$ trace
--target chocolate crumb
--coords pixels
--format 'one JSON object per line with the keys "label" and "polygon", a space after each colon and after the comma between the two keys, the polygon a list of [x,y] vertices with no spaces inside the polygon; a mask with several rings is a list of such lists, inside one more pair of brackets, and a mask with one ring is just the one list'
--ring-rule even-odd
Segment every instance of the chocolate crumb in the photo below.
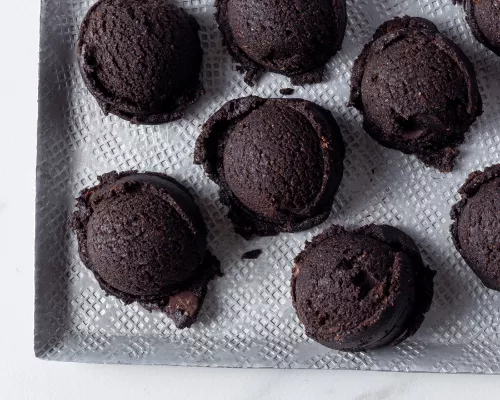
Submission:
{"label": "chocolate crumb", "polygon": [[291,95],[293,94],[295,90],[292,88],[284,88],[280,89],[280,94],[285,95]]}
{"label": "chocolate crumb", "polygon": [[262,254],[262,250],[260,249],[254,249],[243,254],[241,257],[242,260],[251,259],[256,259]]}

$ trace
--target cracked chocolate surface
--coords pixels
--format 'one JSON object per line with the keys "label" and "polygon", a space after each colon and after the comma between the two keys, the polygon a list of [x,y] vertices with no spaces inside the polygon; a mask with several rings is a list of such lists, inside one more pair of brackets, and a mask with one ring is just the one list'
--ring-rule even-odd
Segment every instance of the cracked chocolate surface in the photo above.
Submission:
{"label": "cracked chocolate surface", "polygon": [[370,225],[349,231],[340,226],[334,225],[315,237],[295,259],[291,287],[294,306],[308,336],[327,347],[347,351],[361,351],[399,343],[416,332],[424,319],[424,314],[429,310],[433,295],[433,279],[435,272],[425,266],[416,245],[410,237],[398,229],[387,225]]}
{"label": "cracked chocolate surface", "polygon": [[434,24],[427,20],[420,18],[402,17],[386,22],[377,30],[371,42],[367,44],[354,64],[351,81],[351,104],[362,112],[364,118],[363,125],[366,132],[383,146],[399,150],[407,154],[415,154],[422,162],[443,172],[450,172],[453,168],[453,162],[458,153],[457,147],[463,142],[465,134],[471,125],[482,112],[482,104],[473,67],[461,49],[439,32]]}
{"label": "cracked chocolate surface", "polygon": [[216,18],[223,36],[224,42],[230,53],[245,74],[245,81],[252,86],[255,78],[263,72],[276,72],[290,77],[293,85],[301,85],[321,82],[326,62],[337,53],[341,46],[345,33],[347,17],[345,0],[262,0],[255,2],[244,0],[216,0]]}
{"label": "cracked chocolate surface", "polygon": [[454,221],[451,227],[451,231],[454,244],[466,262],[485,285],[491,289],[500,291],[500,163],[489,167],[482,171],[476,171],[470,174],[463,186],[459,189],[462,199],[452,208],[451,217]]}
{"label": "cracked chocolate surface", "polygon": [[199,26],[194,18],[181,9],[164,0],[100,0],[90,8],[81,26],[78,43],[78,61],[84,82],[105,113],[111,113],[137,124],[159,124],[182,118],[184,110],[204,93],[199,77],[203,53],[198,35]]}
{"label": "cracked chocolate surface", "polygon": [[330,112],[308,101],[297,99],[265,99],[252,96],[228,102],[206,122],[196,144],[195,163],[203,165],[206,173],[220,188],[219,192],[222,203],[229,207],[229,216],[235,227],[236,232],[246,238],[256,235],[263,236],[272,235],[282,232],[294,232],[310,228],[325,220],[331,211],[332,204],[343,174],[344,145],[339,128]]}
{"label": "cracked chocolate surface", "polygon": [[87,268],[91,270],[99,283],[106,293],[117,297],[126,303],[137,302],[148,309],[165,311],[179,328],[189,327],[195,321],[205,295],[208,282],[220,273],[218,260],[206,250],[206,228],[200,212],[189,192],[175,180],[163,174],[129,171],[121,173],[112,172],[99,177],[99,184],[82,192],[72,218],[71,225],[77,236],[81,260]]}
{"label": "cracked chocolate surface", "polygon": [[466,19],[470,27],[472,32],[478,41],[482,43],[496,54],[500,56],[500,0],[454,0],[455,3],[463,4],[466,14]]}

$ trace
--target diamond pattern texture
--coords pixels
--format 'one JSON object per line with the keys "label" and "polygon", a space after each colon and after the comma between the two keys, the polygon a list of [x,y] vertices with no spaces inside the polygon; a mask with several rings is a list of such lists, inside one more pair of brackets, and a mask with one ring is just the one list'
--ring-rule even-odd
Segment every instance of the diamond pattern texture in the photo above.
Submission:
{"label": "diamond pattern texture", "polygon": [[[104,115],[82,83],[76,64],[75,51],[79,26],[92,0],[42,0],[41,23],[37,190],[35,344],[35,354],[42,359],[86,362],[246,367],[302,368],[489,373],[500,373],[500,294],[485,289],[453,248],[449,233],[449,209],[458,199],[457,190],[469,172],[500,161],[500,60],[473,39],[461,9],[452,5],[451,0],[348,0],[349,23],[342,51],[329,62],[324,83],[296,88],[295,96],[312,100],[331,110],[341,126],[347,147],[346,172],[329,221],[307,232],[246,241],[235,235],[218,199],[217,188],[192,161],[194,143],[203,122],[227,100],[253,94],[265,97],[280,97],[279,89],[290,86],[286,78],[269,73],[254,89],[247,86],[223,46],[213,15],[213,0],[193,0],[175,1],[195,16],[203,27],[200,33],[205,54],[202,75],[207,94],[188,110],[184,119],[161,126],[134,126],[116,117]],[[178,331],[163,313],[149,313],[137,305],[124,306],[118,299],[107,297],[79,260],[75,238],[67,227],[77,192],[95,183],[97,175],[113,170],[134,169],[167,172],[189,187],[201,207],[209,229],[209,245],[221,261],[225,276],[212,282],[198,323],[188,330]],[[369,223],[386,223],[398,226],[415,238],[427,263],[437,270],[435,299],[421,330],[398,347],[357,354],[332,351],[308,339],[293,310],[289,290],[292,260],[308,240],[333,222],[353,226]],[[346,105],[349,93],[348,82],[353,61],[380,22],[404,14],[426,17],[435,22],[443,33],[458,43],[472,60],[477,71],[485,112],[467,136],[453,173],[446,175],[425,167],[413,157],[380,147],[362,131],[360,114]],[[241,261],[240,256],[246,251],[258,248],[264,250],[259,259]]]}

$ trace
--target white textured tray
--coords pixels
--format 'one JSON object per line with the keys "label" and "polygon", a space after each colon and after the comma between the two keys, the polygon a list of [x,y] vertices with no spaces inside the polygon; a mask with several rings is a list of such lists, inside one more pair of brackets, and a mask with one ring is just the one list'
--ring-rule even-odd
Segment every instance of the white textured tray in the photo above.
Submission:
{"label": "white textured tray", "polygon": [[[42,0],[41,25],[37,192],[35,342],[35,354],[42,359],[85,362],[291,368],[315,368],[451,372],[500,373],[500,294],[485,289],[452,247],[449,231],[449,210],[458,198],[456,191],[469,172],[500,161],[500,60],[474,40],[464,21],[463,11],[448,0],[348,0],[349,23],[342,51],[330,62],[324,83],[297,88],[294,96],[312,100],[331,110],[341,126],[347,147],[346,172],[329,221],[307,232],[246,241],[234,234],[217,196],[217,188],[192,161],[193,148],[201,124],[227,100],[251,94],[280,98],[279,88],[290,87],[286,78],[270,74],[253,89],[247,86],[224,48],[213,15],[213,0],[176,1],[196,17],[202,26],[201,36],[204,49],[203,79],[207,94],[190,109],[183,120],[155,127],[134,126],[113,116],[105,117],[82,83],[76,64],[75,47],[79,26],[92,0]],[[180,331],[162,313],[150,313],[136,305],[125,306],[115,299],[106,297],[94,279],[78,259],[76,242],[67,225],[78,191],[96,182],[96,175],[112,170],[135,169],[170,173],[189,188],[201,206],[210,232],[209,244],[222,263],[225,276],[212,282],[198,322],[191,329]],[[333,222],[348,225],[387,223],[400,227],[416,240],[427,263],[437,271],[433,306],[419,332],[398,347],[357,354],[337,352],[318,345],[306,337],[292,307],[289,290],[292,261],[307,240]],[[442,174],[401,153],[380,147],[362,131],[359,114],[346,106],[349,93],[348,82],[353,61],[379,24],[390,17],[405,14],[422,16],[434,21],[442,32],[458,43],[471,59],[477,71],[485,112],[467,136],[453,174]],[[259,247],[264,251],[258,260],[239,260],[243,252]]]}

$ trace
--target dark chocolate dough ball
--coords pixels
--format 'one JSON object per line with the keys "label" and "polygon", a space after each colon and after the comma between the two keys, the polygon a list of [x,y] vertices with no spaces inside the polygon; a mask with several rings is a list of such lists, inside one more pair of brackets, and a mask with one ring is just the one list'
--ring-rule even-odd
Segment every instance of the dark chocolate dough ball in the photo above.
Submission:
{"label": "dark chocolate dough ball", "polygon": [[351,104],[363,113],[364,121],[364,128],[370,136],[386,147],[397,149],[407,154],[414,154],[427,165],[438,169],[443,172],[450,172],[453,167],[453,161],[458,153],[457,147],[463,142],[465,134],[471,125],[481,113],[482,104],[473,67],[461,49],[439,32],[434,24],[424,19],[405,17],[386,22],[377,30],[372,41],[365,48],[354,64],[351,82]]}
{"label": "dark chocolate dough ball", "polygon": [[330,213],[334,197],[342,178],[343,170],[344,147],[340,131],[334,119],[328,111],[308,101],[296,99],[264,99],[256,97],[248,97],[228,102],[206,122],[196,144],[195,163],[203,165],[209,177],[219,185],[221,201],[230,208],[229,215],[238,233],[245,237],[270,235],[285,231],[292,232],[306,229],[323,221]]}
{"label": "dark chocolate dough ball", "polygon": [[500,164],[496,164],[485,169],[484,172],[478,171],[471,173],[465,183],[459,190],[463,198],[452,209],[451,216],[454,222],[451,227],[454,244],[466,262],[487,287],[494,290],[500,291]]}
{"label": "dark chocolate dough ball", "polygon": [[257,2],[244,0],[218,0],[216,4],[217,10],[216,17],[229,52],[247,73],[246,80],[250,84],[257,73],[264,71],[276,72],[291,77],[293,84],[317,83],[321,80],[326,62],[340,49],[345,32],[347,16],[345,0],[261,0]]}
{"label": "dark chocolate dough ball", "polygon": [[485,45],[495,53],[500,56],[500,0],[457,0],[454,2],[463,4],[467,15],[466,19],[476,39]]}
{"label": "dark chocolate dough ball", "polygon": [[350,231],[336,225],[314,238],[296,258],[291,283],[292,297],[295,309],[310,338],[330,348],[346,351],[361,351],[399,343],[416,332],[424,319],[424,315],[429,309],[432,301],[434,272],[424,265],[417,247],[410,237],[394,227],[383,225],[369,225]]}
{"label": "dark chocolate dough ball", "polygon": [[[83,262],[94,274],[104,290],[128,303],[136,301],[148,308],[164,308],[180,327],[190,326],[194,321],[203,299],[208,281],[218,272],[218,262],[206,251],[206,228],[200,212],[188,191],[175,180],[163,174],[130,172],[120,173],[110,173],[101,177],[99,185],[85,190],[78,199],[77,208],[73,216],[72,225],[77,235],[80,255]],[[180,308],[172,306],[178,303],[179,298],[188,299]]]}
{"label": "dark chocolate dough ball", "polygon": [[299,213],[314,202],[315,198],[320,191],[323,181],[323,157],[318,135],[305,116],[285,104],[267,102],[237,123],[226,143],[222,163],[226,182],[233,193],[244,205],[257,214],[274,219],[282,212]]}
{"label": "dark chocolate dough ball", "polygon": [[88,12],[81,27],[78,44],[78,58],[82,77],[89,90],[96,98],[103,110],[138,124],[160,124],[181,118],[185,109],[197,100],[204,91],[199,78],[202,58],[202,51],[198,35],[199,26],[194,18],[181,9],[165,0],[99,0]]}

